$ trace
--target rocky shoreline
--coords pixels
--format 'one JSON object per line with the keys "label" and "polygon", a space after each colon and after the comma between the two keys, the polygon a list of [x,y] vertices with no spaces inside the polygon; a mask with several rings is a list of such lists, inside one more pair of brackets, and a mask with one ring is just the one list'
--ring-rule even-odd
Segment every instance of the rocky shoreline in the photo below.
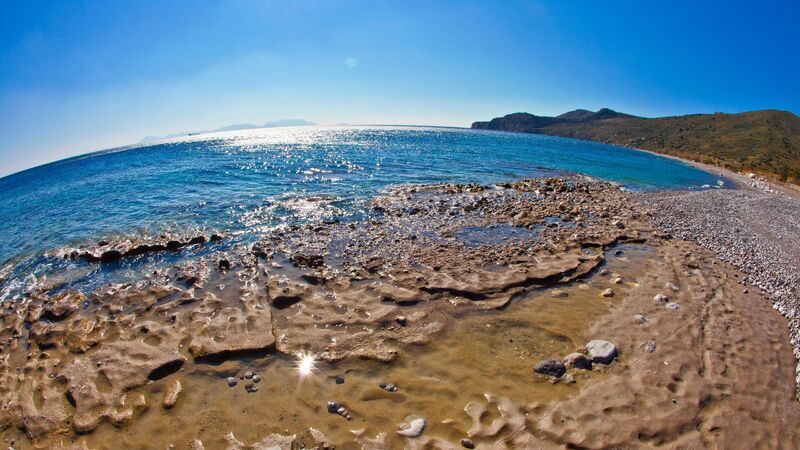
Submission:
{"label": "rocky shoreline", "polygon": [[[766,446],[799,441],[797,433],[783,423],[799,418],[800,409],[792,397],[791,357],[784,319],[758,302],[758,289],[737,288],[738,272],[695,244],[674,239],[686,225],[669,229],[663,222],[672,194],[634,195],[610,183],[575,177],[522,180],[501,186],[451,184],[399,186],[374,199],[368,219],[355,222],[325,222],[276,230],[253,245],[213,250],[126,283],[107,284],[87,293],[70,289],[30,291],[21,302],[4,301],[0,342],[0,428],[5,443],[16,448],[42,447],[115,448],[121,428],[129,431],[125,446],[176,445],[180,448],[331,448],[335,443],[365,448],[467,448],[496,445],[544,448],[567,445],[589,448],[651,444],[724,446],[746,435]],[[152,243],[123,239],[66,254],[96,264],[221,241],[225,235],[163,236]],[[472,426],[452,417],[459,407],[437,397],[461,400]],[[745,369],[754,365],[769,373],[767,381]],[[267,407],[269,400],[282,404],[286,414]],[[755,277],[745,282],[771,289]],[[483,357],[498,358],[484,368]],[[446,381],[468,377],[459,385]]]}

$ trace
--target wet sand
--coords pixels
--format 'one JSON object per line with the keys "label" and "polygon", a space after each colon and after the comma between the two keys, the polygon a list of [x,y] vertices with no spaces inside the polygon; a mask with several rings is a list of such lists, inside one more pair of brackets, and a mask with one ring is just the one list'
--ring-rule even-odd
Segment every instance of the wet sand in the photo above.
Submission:
{"label": "wet sand", "polygon": [[[250,248],[208,256],[146,277],[131,285],[114,285],[88,293],[36,293],[22,305],[3,305],[2,441],[15,448],[290,448],[313,447],[366,448],[611,448],[798,448],[800,407],[795,400],[794,363],[786,321],[755,286],[743,293],[740,273],[705,249],[655,230],[634,196],[606,183],[576,180],[527,180],[501,189],[455,185],[398,188],[373,202],[378,216],[358,224],[329,223],[283,231]],[[613,342],[618,354],[611,364],[593,363],[590,370],[570,368],[559,378],[532,372],[537,363],[587,351],[586,344],[595,338]],[[425,425],[418,436],[404,436],[396,432],[421,417]],[[313,370],[304,374],[298,354],[314,356]]]}

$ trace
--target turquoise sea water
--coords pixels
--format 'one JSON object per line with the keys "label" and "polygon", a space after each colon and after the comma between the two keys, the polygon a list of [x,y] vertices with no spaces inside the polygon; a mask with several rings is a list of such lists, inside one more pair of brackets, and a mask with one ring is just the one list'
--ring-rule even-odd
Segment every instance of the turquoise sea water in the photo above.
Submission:
{"label": "turquoise sea water", "polygon": [[547,136],[448,128],[402,127],[300,127],[240,131],[195,136],[139,147],[96,153],[48,164],[0,179],[0,264],[12,275],[6,275],[5,288],[22,277],[69,269],[66,262],[41,256],[48,250],[61,246],[92,242],[108,236],[198,227],[230,231],[233,242],[255,238],[262,231],[283,223],[336,219],[348,220],[363,213],[365,204],[383,188],[400,183],[469,182],[490,184],[531,176],[575,172],[620,183],[631,190],[694,189],[718,185],[718,177],[670,159],[624,148]]}

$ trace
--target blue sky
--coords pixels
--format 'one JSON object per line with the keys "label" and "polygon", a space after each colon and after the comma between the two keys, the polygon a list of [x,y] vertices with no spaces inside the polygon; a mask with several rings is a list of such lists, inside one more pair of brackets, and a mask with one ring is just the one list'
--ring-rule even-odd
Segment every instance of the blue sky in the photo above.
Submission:
{"label": "blue sky", "polygon": [[645,116],[774,108],[800,112],[800,1],[788,0],[782,2],[502,1],[449,2],[445,1],[232,1],[128,1],[12,1],[0,3],[0,175],[76,154],[137,142],[144,136],[213,128],[235,123],[258,123],[285,118],[303,118],[320,124],[349,123],[424,124],[466,126],[473,121],[519,111],[553,115],[577,108],[595,109],[605,107]]}

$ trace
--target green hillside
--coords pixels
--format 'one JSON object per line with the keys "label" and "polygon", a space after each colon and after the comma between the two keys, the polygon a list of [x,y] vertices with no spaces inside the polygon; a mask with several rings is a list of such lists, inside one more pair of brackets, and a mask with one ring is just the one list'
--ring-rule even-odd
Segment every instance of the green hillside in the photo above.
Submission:
{"label": "green hillside", "polygon": [[556,117],[535,116],[524,113],[518,113],[488,122],[474,122],[472,128],[527,132],[597,141],[617,145],[640,148],[701,162],[717,165],[738,171],[750,171],[781,180],[797,184],[800,180],[800,117],[786,111],[768,110],[731,114],[701,114],[656,118],[643,118],[630,116],[606,109],[593,113],[581,109]]}

